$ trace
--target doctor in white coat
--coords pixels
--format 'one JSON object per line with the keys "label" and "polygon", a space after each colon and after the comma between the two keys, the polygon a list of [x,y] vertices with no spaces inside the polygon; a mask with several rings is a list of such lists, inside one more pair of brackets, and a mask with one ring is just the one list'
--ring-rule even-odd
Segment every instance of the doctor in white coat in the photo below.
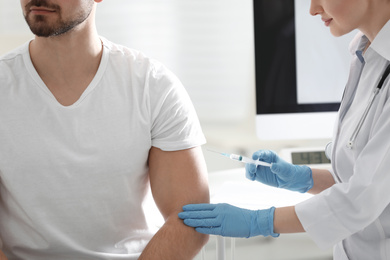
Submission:
{"label": "doctor in white coat", "polygon": [[[334,247],[334,260],[357,259],[390,259],[390,80],[388,74],[390,70],[390,0],[312,0],[310,11],[311,15],[319,15],[334,36],[341,36],[356,29],[360,31],[350,45],[350,51],[353,56],[350,73],[336,123],[333,141],[328,150],[332,165],[331,171],[315,169],[304,166],[293,165],[284,161],[271,151],[261,150],[254,153],[253,158],[273,163],[271,167],[246,165],[246,177],[273,186],[300,192],[308,192],[317,195],[295,206],[254,211],[239,208],[226,204],[193,204],[184,206],[179,216],[188,225],[194,227],[201,233],[235,237],[249,237],[258,235],[278,237],[280,233],[307,232],[320,248]],[[267,198],[257,198],[262,201]]]}

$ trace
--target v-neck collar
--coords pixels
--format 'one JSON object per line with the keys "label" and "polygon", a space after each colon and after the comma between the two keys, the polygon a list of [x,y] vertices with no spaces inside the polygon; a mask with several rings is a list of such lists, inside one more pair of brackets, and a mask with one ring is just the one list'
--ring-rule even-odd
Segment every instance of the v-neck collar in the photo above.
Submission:
{"label": "v-neck collar", "polygon": [[46,85],[38,73],[33,65],[29,51],[29,46],[30,42],[26,43],[25,50],[23,57],[27,69],[30,75],[40,89],[46,93],[48,97],[58,105],[64,108],[73,108],[79,106],[83,101],[96,87],[100,81],[103,75],[108,63],[109,56],[109,52],[105,45],[102,39],[103,44],[102,45],[102,55],[100,63],[97,71],[94,77],[87,87],[83,92],[77,101],[72,104],[68,106],[62,105],[56,98]]}

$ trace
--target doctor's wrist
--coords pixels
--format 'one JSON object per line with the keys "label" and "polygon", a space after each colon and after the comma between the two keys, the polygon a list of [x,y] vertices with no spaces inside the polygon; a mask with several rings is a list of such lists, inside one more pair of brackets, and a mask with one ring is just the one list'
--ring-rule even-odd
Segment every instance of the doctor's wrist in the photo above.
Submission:
{"label": "doctor's wrist", "polygon": [[305,165],[300,166],[296,165],[295,164],[297,174],[296,175],[295,182],[290,183],[290,190],[295,191],[297,191],[301,193],[305,193],[309,191],[313,186],[314,185],[312,173],[312,169],[309,167]]}
{"label": "doctor's wrist", "polygon": [[281,234],[275,233],[274,232],[274,219],[275,207],[271,207],[271,208],[263,210],[259,210],[253,211],[251,221],[252,221],[251,226],[252,227],[250,233],[249,237],[260,235],[267,237],[266,236],[278,237]]}

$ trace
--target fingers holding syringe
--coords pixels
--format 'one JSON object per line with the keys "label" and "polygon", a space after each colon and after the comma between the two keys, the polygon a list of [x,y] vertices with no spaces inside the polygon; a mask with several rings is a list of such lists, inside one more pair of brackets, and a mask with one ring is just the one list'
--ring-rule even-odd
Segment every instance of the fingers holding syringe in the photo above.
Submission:
{"label": "fingers holding syringe", "polygon": [[274,152],[267,150],[260,150],[253,153],[252,158],[254,161],[263,162],[265,163],[263,164],[259,164],[247,163],[246,166],[247,171],[253,174],[255,174],[258,169],[263,166],[269,167],[272,165],[269,165],[275,162],[275,156]]}
{"label": "fingers holding syringe", "polygon": [[277,161],[275,157],[276,154],[274,152],[267,150],[259,150],[253,154],[252,158],[257,161],[259,160],[264,162],[271,163],[271,167],[267,166],[260,165],[256,165],[249,163],[246,164],[246,178],[253,181],[258,181],[267,185],[274,186],[274,187],[278,185],[277,182],[275,174],[272,170],[272,168],[273,164]]}
{"label": "fingers holding syringe", "polygon": [[257,167],[256,165],[247,163],[246,165],[245,163],[246,174],[246,178],[248,178],[250,180],[254,181],[256,179],[256,175]]}
{"label": "fingers holding syringe", "polygon": [[273,163],[277,162],[277,159],[278,157],[276,153],[270,150],[259,150],[255,152],[254,152],[252,156],[252,159],[256,160],[265,161],[263,162]]}

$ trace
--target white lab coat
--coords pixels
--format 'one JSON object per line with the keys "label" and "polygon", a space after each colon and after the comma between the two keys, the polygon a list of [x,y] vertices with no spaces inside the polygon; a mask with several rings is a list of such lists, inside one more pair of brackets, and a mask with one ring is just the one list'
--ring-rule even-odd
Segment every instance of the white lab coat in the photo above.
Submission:
{"label": "white lab coat", "polygon": [[365,109],[373,90],[377,85],[390,59],[390,20],[382,29],[363,55],[362,51],[368,40],[360,32],[351,43],[350,48],[354,56],[352,62],[350,74],[336,124],[332,152],[332,173],[337,184],[308,200],[297,205],[296,212],[304,228],[312,239],[322,248],[327,248],[334,246],[334,260],[376,259],[390,259],[390,99],[390,80],[387,79],[375,100],[351,150],[347,148],[347,144]]}

